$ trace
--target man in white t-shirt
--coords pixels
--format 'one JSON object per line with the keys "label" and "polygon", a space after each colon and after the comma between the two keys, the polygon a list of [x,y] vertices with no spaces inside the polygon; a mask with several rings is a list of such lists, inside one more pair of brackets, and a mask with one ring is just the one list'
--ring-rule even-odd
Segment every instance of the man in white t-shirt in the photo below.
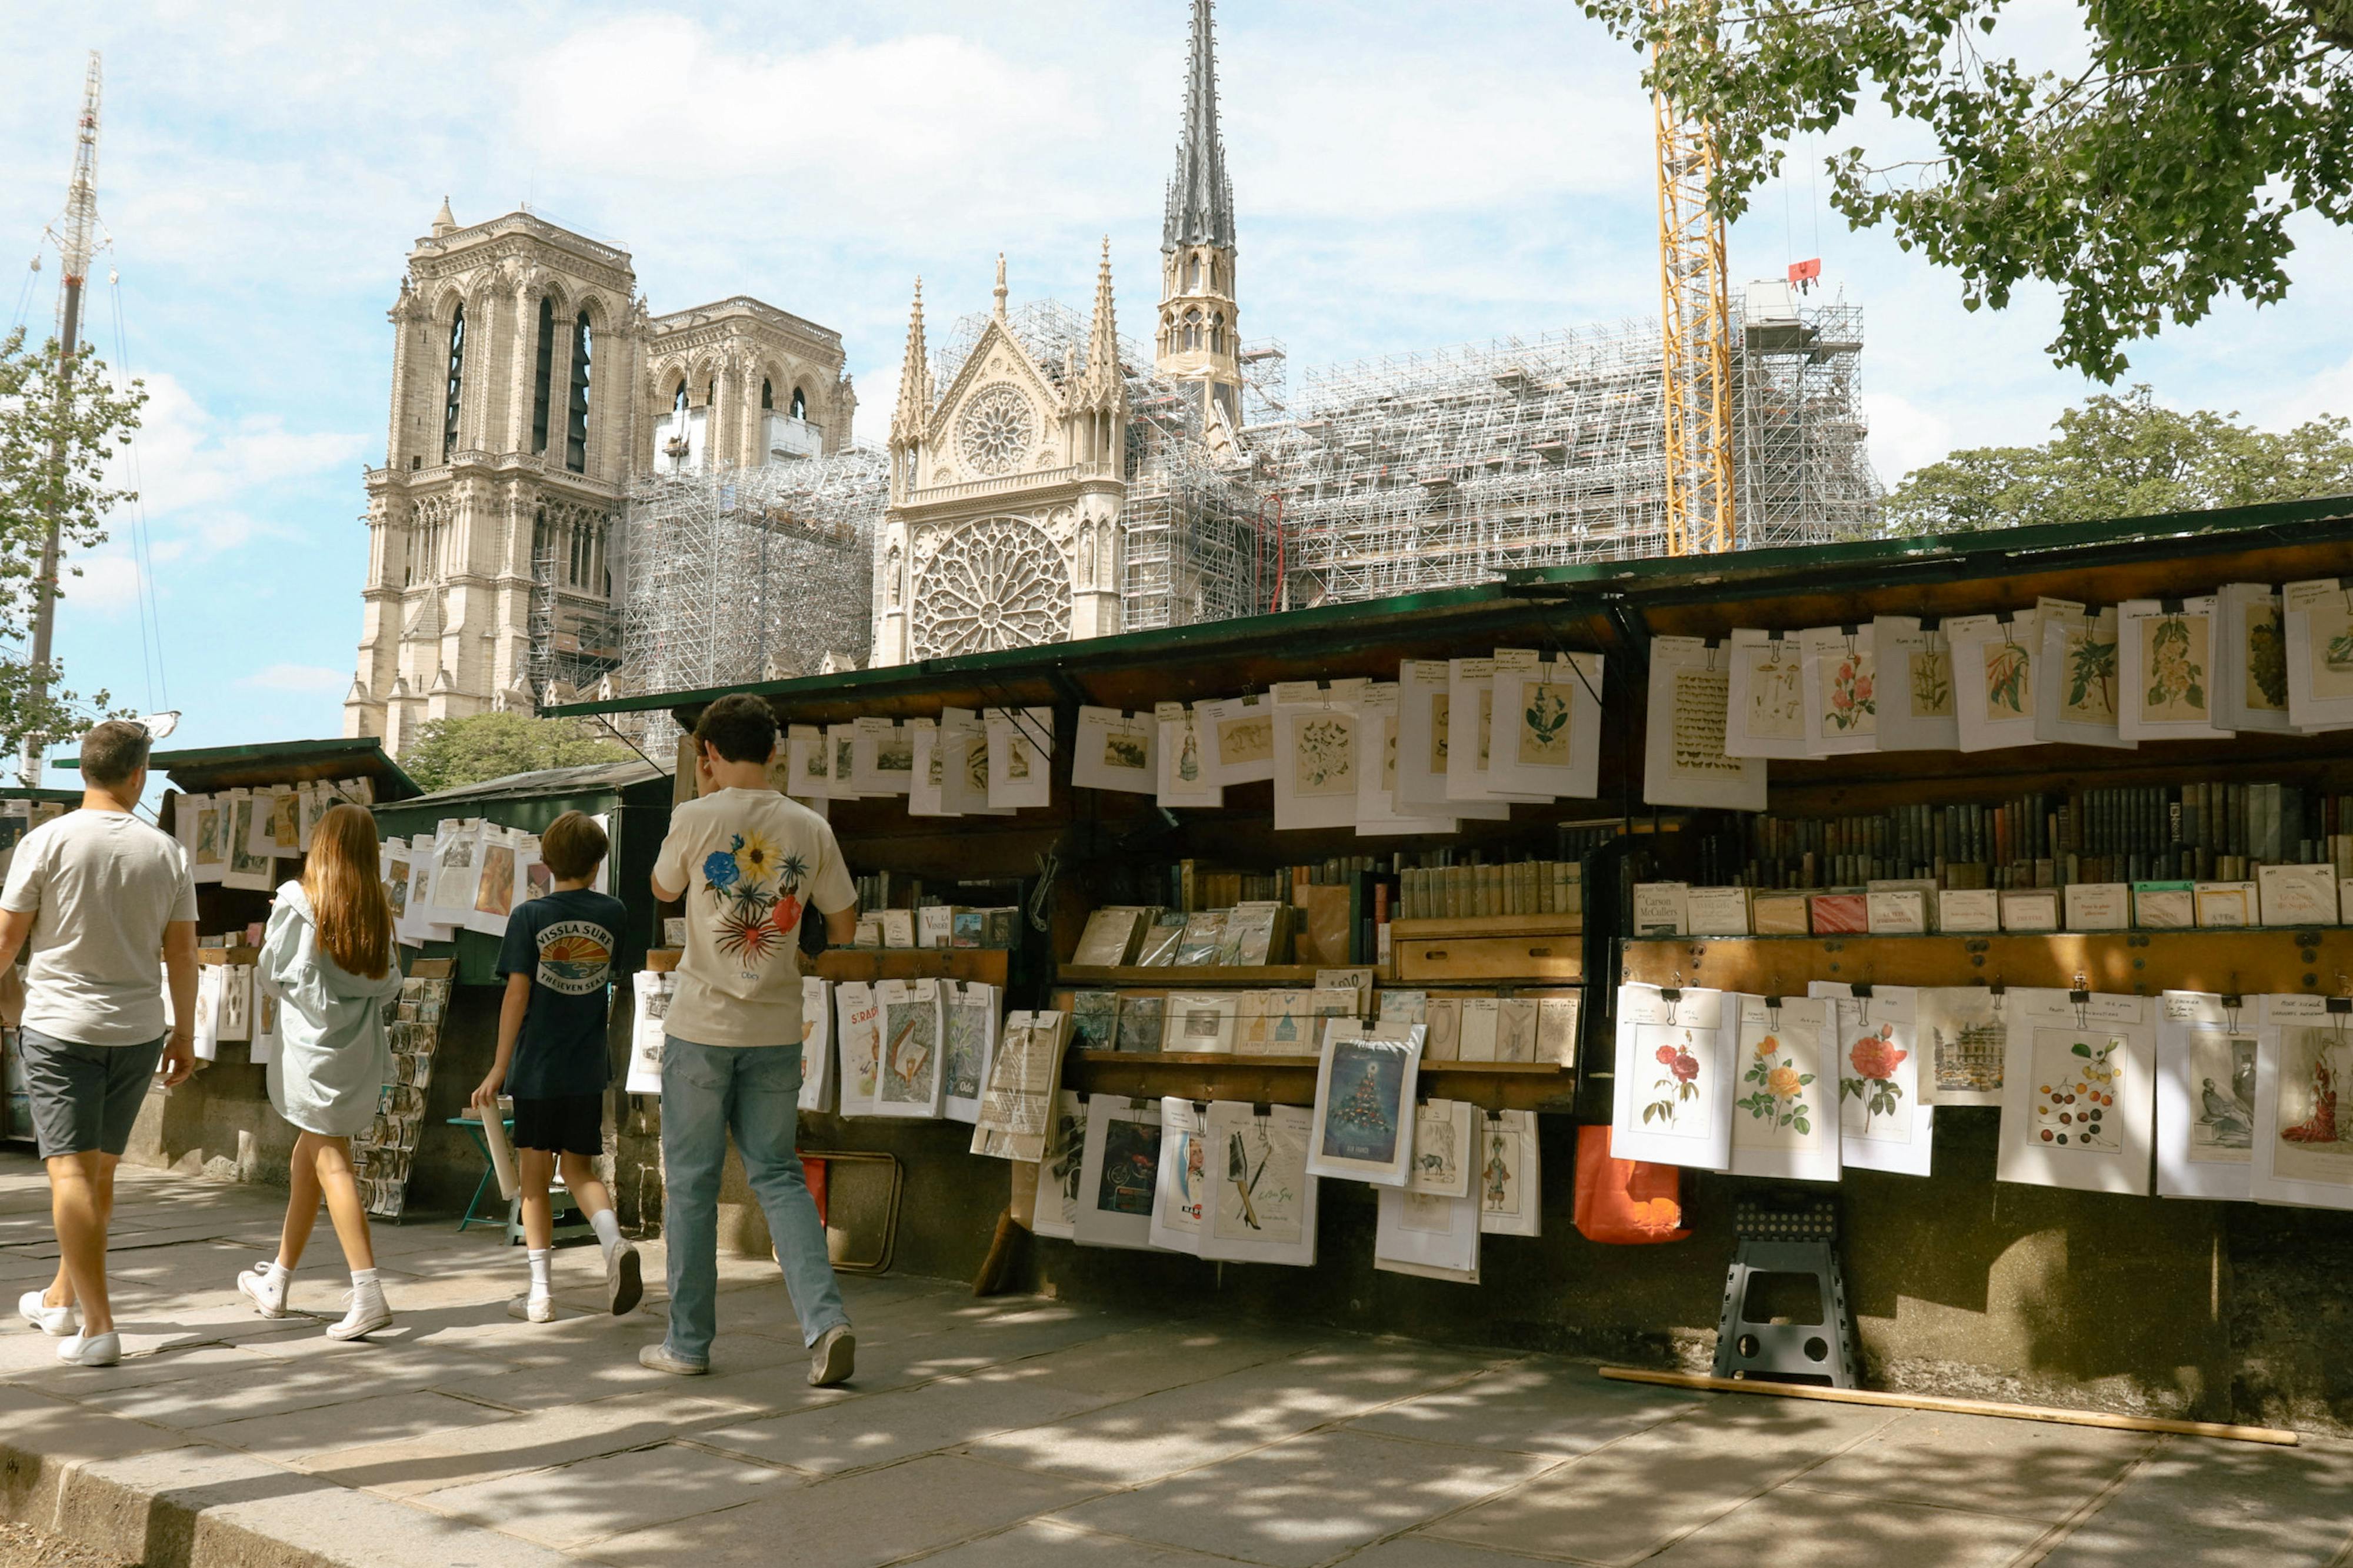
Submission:
{"label": "man in white t-shirt", "polygon": [[[61,1339],[58,1359],[76,1365],[108,1366],[121,1358],[104,1271],[114,1173],[160,1061],[166,1086],[183,1082],[194,1068],[193,1028],[195,1008],[195,897],[186,858],[176,841],[132,815],[145,787],[151,735],[140,723],[108,720],[84,736],[79,758],[85,794],[81,807],[36,829],[20,841],[0,897],[0,969],[9,966],[29,942],[21,1051],[38,1147],[49,1176],[61,1268],[48,1289],[26,1292],[18,1306],[26,1322]],[[168,1041],[158,958],[168,973],[173,1008]]]}
{"label": "man in white t-shirt", "polygon": [[854,1365],[854,1340],[829,1260],[825,1230],[805,1181],[795,1142],[802,1068],[798,926],[810,905],[824,916],[828,942],[846,943],[855,935],[856,893],[827,821],[772,788],[768,771],[778,743],[774,714],[761,699],[736,693],[706,708],[694,731],[700,797],[676,809],[651,876],[652,892],[664,903],[685,898],[687,942],[666,1016],[661,1091],[670,1322],[665,1341],[644,1347],[639,1359],[648,1367],[688,1375],[707,1372],[715,1326],[717,1200],[730,1131],[768,1226],[811,1359],[808,1383],[822,1387],[847,1381]]}

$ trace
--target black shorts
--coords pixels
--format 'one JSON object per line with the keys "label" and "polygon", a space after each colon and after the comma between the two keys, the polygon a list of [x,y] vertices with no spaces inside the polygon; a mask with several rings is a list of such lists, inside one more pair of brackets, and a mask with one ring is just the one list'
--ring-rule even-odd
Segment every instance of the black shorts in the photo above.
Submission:
{"label": "black shorts", "polygon": [[160,1060],[166,1037],[130,1046],[93,1046],[61,1040],[26,1026],[19,1031],[19,1053],[26,1079],[39,1156],[43,1159],[94,1152],[120,1158],[125,1151]]}
{"label": "black shorts", "polygon": [[604,1153],[603,1129],[606,1096],[599,1093],[535,1098],[515,1097],[512,1141],[515,1148],[595,1157]]}

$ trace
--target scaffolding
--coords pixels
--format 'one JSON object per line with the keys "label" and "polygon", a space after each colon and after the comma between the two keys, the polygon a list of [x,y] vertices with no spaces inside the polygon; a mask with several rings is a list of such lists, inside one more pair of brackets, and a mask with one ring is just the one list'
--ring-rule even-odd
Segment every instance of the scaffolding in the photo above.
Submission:
{"label": "scaffolding", "polygon": [[828,457],[649,476],[638,480],[628,502],[618,558],[624,679],[638,691],[682,691],[776,679],[863,665],[871,645],[873,549],[888,492],[889,455],[877,447],[853,447]]}

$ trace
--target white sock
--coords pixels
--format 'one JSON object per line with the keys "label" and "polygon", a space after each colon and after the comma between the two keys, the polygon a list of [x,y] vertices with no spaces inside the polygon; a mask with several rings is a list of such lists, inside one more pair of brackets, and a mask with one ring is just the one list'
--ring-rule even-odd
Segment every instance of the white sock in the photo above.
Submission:
{"label": "white sock", "polygon": [[374,1267],[364,1269],[355,1269],[351,1272],[351,1279],[354,1289],[364,1289],[376,1287],[378,1283],[377,1271]]}
{"label": "white sock", "polygon": [[530,1294],[536,1298],[552,1295],[551,1275],[552,1260],[552,1249],[534,1249],[527,1252],[532,1279]]}
{"label": "white sock", "polygon": [[282,1283],[290,1279],[292,1267],[281,1261],[274,1260],[265,1266],[264,1273]]}
{"label": "white sock", "polygon": [[622,1239],[616,1213],[612,1208],[606,1208],[590,1215],[590,1222],[605,1251],[609,1255]]}

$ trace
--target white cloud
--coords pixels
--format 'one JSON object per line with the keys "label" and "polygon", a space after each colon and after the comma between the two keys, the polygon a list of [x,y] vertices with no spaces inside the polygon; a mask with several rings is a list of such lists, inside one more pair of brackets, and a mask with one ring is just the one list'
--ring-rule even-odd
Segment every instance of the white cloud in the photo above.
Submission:
{"label": "white cloud", "polygon": [[[143,375],[149,399],[136,437],[137,486],[147,514],[158,520],[253,495],[272,487],[303,481],[343,464],[356,467],[364,460],[369,438],[353,432],[290,430],[281,412],[250,414],[233,420],[219,420],[173,373],[159,371]],[[114,481],[127,486],[133,481],[128,464],[118,461]],[[237,540],[250,531],[230,529]],[[196,525],[217,530],[217,521]]]}
{"label": "white cloud", "polygon": [[244,678],[238,684],[266,689],[302,693],[341,692],[350,686],[353,678],[351,670],[300,664],[276,663],[266,667]]}

